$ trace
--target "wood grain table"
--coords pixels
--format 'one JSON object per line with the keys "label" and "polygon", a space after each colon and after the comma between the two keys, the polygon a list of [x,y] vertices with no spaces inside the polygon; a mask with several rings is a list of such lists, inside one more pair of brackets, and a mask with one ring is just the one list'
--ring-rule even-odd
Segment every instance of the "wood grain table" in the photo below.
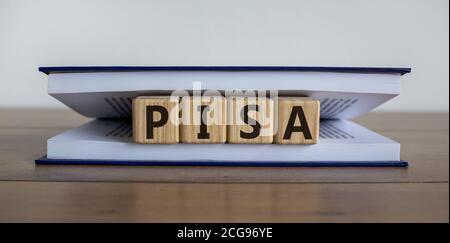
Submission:
{"label": "wood grain table", "polygon": [[79,166],[35,165],[33,160],[45,154],[47,139],[63,131],[81,124],[89,120],[70,111],[60,110],[0,110],[0,222],[7,222],[310,222],[449,222],[449,126],[448,113],[373,113],[355,120],[359,123],[402,143],[402,159],[410,162],[410,168],[335,168],[193,167],[173,167]]}

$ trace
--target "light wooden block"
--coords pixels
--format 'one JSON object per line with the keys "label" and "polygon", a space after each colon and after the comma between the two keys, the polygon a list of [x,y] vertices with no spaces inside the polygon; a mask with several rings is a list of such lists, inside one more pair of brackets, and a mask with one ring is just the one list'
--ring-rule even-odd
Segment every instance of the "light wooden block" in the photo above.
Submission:
{"label": "light wooden block", "polygon": [[244,97],[227,97],[227,118],[228,122],[227,131],[227,143],[248,144],[269,144],[273,142],[273,138],[274,116],[275,112],[273,99],[267,98]]}
{"label": "light wooden block", "polygon": [[179,142],[179,98],[177,98],[166,96],[141,96],[133,99],[133,138],[136,143],[163,144],[171,144]]}
{"label": "light wooden block", "polygon": [[279,97],[276,103],[278,115],[275,138],[274,142],[278,144],[313,144],[317,143],[319,135],[320,113],[320,102],[314,99],[299,97]]}
{"label": "light wooden block", "polygon": [[203,97],[182,97],[181,102],[182,113],[180,131],[180,138],[182,143],[226,143],[226,98],[219,96],[206,97],[202,96]]}

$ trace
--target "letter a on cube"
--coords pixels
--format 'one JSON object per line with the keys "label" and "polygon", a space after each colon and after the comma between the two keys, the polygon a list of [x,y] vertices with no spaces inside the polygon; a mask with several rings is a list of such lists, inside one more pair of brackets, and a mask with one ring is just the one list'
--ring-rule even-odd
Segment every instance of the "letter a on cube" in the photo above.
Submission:
{"label": "letter a on cube", "polygon": [[320,113],[320,102],[314,99],[299,97],[279,97],[277,101],[275,101],[276,104],[278,116],[276,128],[277,129],[274,141],[278,144],[313,144],[317,143],[319,135]]}
{"label": "letter a on cube", "polygon": [[134,99],[132,104],[133,120],[133,140],[137,143],[162,144],[171,144],[179,142],[179,97],[159,96],[141,96]]}

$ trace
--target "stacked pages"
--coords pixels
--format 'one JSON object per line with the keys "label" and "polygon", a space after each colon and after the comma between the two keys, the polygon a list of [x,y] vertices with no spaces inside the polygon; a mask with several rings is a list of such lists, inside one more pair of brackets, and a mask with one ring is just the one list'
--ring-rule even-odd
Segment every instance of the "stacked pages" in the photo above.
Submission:
{"label": "stacked pages", "polygon": [[[80,164],[186,165],[209,165],[334,166],[407,166],[406,162],[400,161],[400,144],[347,120],[365,113],[400,94],[400,77],[411,70],[403,68],[284,67],[46,67],[39,70],[49,75],[48,90],[49,94],[79,113],[96,119],[82,126],[60,134],[47,141],[47,156],[37,160],[36,163]],[[320,138],[318,144],[311,145],[249,144],[136,144],[132,142],[131,111],[132,98],[143,95],[169,95],[174,91],[195,92],[195,90],[220,90],[225,96],[227,91],[233,90],[248,91],[276,91],[279,96],[305,96],[320,100],[321,110]]]}

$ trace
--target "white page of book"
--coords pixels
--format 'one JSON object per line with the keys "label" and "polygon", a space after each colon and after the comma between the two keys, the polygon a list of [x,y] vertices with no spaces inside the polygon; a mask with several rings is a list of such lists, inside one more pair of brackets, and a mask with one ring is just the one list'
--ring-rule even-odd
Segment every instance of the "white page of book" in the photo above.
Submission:
{"label": "white page of book", "polygon": [[47,147],[47,157],[51,159],[117,160],[136,161],[196,161],[263,162],[267,162],[328,161],[400,161],[400,144],[371,131],[350,121],[336,120],[321,121],[319,144],[311,145],[246,144],[173,144],[169,145],[157,144],[137,144],[132,141],[132,130],[131,125],[128,121],[94,120],[80,127],[67,131],[48,140]]}
{"label": "white page of book", "polygon": [[161,71],[144,72],[109,72],[87,73],[53,73],[49,75],[48,93],[72,93],[95,92],[106,92],[152,90],[192,90],[194,83],[201,84],[202,89],[209,90],[299,90],[313,91],[317,90],[335,92],[376,93],[383,93],[398,94],[400,90],[399,82],[401,75],[388,73],[355,73],[333,72],[276,72],[266,71],[240,72],[196,71],[179,71],[175,72]]}
{"label": "white page of book", "polygon": [[400,93],[400,74],[372,73],[303,72],[182,72],[154,72],[81,73],[55,73],[49,75],[48,93],[74,110],[85,116],[99,118],[106,118],[131,117],[131,100],[140,95],[170,95],[173,90],[178,90],[194,92],[193,90],[215,90],[223,92],[233,90],[258,90],[277,91],[279,96],[305,96],[321,100],[321,119],[348,119],[366,113],[396,96]]}
{"label": "white page of book", "polygon": [[[126,91],[121,92],[107,92],[85,93],[53,94],[52,95],[72,109],[83,115],[88,117],[109,118],[127,118],[131,117],[132,110],[131,109],[132,99],[140,95],[146,95],[150,94],[157,95],[167,94],[167,91]],[[366,113],[383,103],[397,96],[393,94],[372,94],[352,93],[317,91],[290,91],[288,92],[279,92],[280,95],[289,96],[295,95],[298,96],[306,96],[311,98],[320,100],[321,104],[321,119],[347,119],[361,115]]]}

